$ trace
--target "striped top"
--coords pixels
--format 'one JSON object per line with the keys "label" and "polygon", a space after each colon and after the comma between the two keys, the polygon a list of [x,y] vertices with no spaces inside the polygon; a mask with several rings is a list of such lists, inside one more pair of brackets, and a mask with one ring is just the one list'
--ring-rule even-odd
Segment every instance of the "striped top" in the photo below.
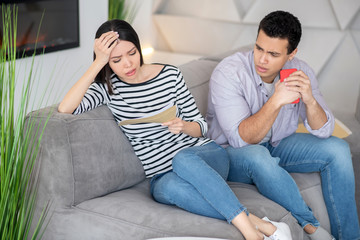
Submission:
{"label": "striped top", "polygon": [[[80,104],[74,112],[74,114],[79,114],[90,110],[102,105],[107,105],[118,123],[124,120],[148,117],[155,113],[160,111],[166,107],[176,105],[177,109],[176,116],[182,120],[197,122],[200,126],[202,135],[205,136],[207,129],[207,124],[196,106],[194,99],[187,87],[179,68],[169,65],[165,65],[157,76],[145,82],[137,84],[130,84],[122,81],[115,75],[112,77],[113,95],[108,94],[106,84],[96,83],[91,84]],[[187,147],[204,145],[212,141],[204,137],[196,138],[182,133],[178,134],[171,133],[166,126],[163,126],[159,123],[137,123],[139,124],[123,125],[120,127],[127,137],[134,149],[135,153],[142,163],[144,168],[146,177],[151,177],[155,174],[165,172],[172,169],[172,159],[177,152]]]}

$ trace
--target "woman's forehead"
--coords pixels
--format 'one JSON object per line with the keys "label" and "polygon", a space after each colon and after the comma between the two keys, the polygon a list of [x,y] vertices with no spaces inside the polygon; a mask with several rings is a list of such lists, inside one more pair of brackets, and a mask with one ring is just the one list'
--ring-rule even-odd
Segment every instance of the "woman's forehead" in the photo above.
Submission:
{"label": "woman's forehead", "polygon": [[110,57],[119,56],[121,56],[133,50],[135,46],[132,42],[124,40],[119,40],[118,38],[117,43],[117,45],[115,47],[112,51],[110,55]]}

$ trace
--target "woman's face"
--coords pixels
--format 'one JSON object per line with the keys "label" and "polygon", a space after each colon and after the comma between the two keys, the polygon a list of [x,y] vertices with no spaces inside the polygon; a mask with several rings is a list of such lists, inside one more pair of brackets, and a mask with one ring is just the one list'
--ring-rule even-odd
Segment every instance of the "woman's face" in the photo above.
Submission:
{"label": "woman's face", "polygon": [[122,80],[129,83],[136,83],[140,81],[139,77],[140,75],[140,54],[135,45],[131,42],[118,39],[115,47],[110,54],[109,66],[116,75]]}

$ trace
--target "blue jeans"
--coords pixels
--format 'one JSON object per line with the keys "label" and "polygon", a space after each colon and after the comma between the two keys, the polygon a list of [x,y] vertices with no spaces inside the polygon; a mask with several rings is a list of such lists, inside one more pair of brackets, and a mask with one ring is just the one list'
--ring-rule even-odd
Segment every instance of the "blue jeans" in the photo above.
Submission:
{"label": "blue jeans", "polygon": [[335,137],[331,137],[326,139],[321,139],[309,134],[294,134],[282,140],[278,146],[274,147],[267,143],[259,145],[251,145],[240,148],[236,148],[228,147],[227,150],[231,159],[228,180],[233,181],[251,184],[255,184],[261,193],[268,198],[280,204],[292,213],[302,227],[308,224],[319,226],[319,222],[315,218],[311,210],[304,201],[295,182],[288,173],[295,172],[301,173],[310,172],[320,172],[322,183],[322,189],[325,202],[329,215],[332,235],[337,239],[342,239],[346,240],[360,239],[359,223],[357,213],[355,199],[355,191],[354,174],[351,155],[348,145],[345,141]]}
{"label": "blue jeans", "polygon": [[151,180],[151,192],[155,200],[161,203],[177,206],[188,211],[196,214],[226,220],[230,223],[234,217],[244,211],[248,214],[245,207],[241,204],[226,182],[229,170],[229,158],[227,152],[220,146],[213,142],[203,146],[189,147],[178,152],[173,159],[172,165],[174,170],[168,172],[156,175]]}

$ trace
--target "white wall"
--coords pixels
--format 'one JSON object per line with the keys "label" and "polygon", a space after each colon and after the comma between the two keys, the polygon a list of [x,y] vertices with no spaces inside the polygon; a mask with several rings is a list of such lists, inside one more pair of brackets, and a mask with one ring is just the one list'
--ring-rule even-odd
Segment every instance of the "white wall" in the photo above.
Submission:
{"label": "white wall", "polygon": [[131,24],[139,36],[142,48],[152,47],[156,46],[157,36],[158,35],[156,29],[155,25],[152,19],[152,14],[153,4],[152,0],[130,0],[131,4],[133,4],[138,7],[137,8],[137,12],[136,16]]}
{"label": "white wall", "polygon": [[[95,32],[100,25],[107,20],[108,12],[108,0],[79,0],[80,47],[43,54],[45,55],[35,57],[35,69],[38,69],[34,81],[35,85],[39,85],[37,91],[34,91],[32,96],[36,99],[34,109],[56,103],[60,101],[68,90],[81,76],[92,62],[93,54],[93,47]],[[28,76],[28,69],[31,64],[32,58],[27,58],[17,61],[18,78],[17,91],[20,91],[25,78]],[[40,97],[45,91],[50,95],[49,99],[40,106],[38,104]],[[46,89],[46,88],[50,81],[53,87]],[[15,106],[19,106],[17,101]]]}

